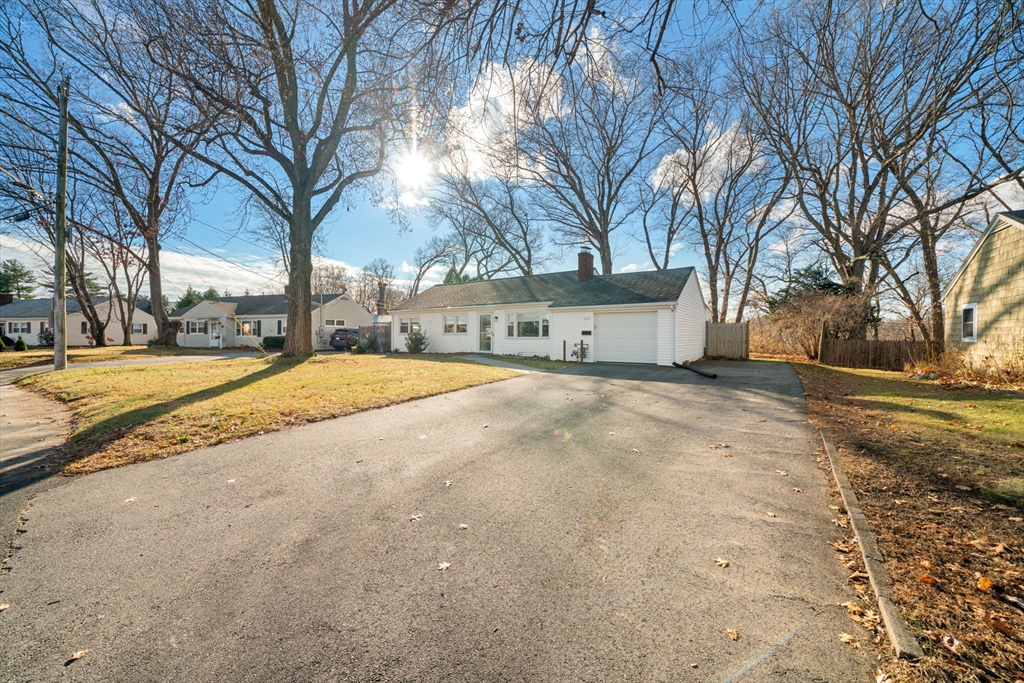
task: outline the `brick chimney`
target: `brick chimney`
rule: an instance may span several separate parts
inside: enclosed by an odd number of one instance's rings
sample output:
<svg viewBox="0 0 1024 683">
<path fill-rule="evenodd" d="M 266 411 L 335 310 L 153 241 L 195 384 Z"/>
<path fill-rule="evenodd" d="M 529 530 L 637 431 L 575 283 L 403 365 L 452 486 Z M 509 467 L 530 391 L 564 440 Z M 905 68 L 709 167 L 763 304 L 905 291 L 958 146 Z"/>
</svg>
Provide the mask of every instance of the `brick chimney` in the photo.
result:
<svg viewBox="0 0 1024 683">
<path fill-rule="evenodd" d="M 594 273 L 594 262 L 593 255 L 587 247 L 583 247 L 578 255 L 578 281 L 584 281 L 590 278 Z"/>
<path fill-rule="evenodd" d="M 0 292 L 0 305 L 4 305 L 9 304 L 13 302 L 13 293 Z"/>
</svg>

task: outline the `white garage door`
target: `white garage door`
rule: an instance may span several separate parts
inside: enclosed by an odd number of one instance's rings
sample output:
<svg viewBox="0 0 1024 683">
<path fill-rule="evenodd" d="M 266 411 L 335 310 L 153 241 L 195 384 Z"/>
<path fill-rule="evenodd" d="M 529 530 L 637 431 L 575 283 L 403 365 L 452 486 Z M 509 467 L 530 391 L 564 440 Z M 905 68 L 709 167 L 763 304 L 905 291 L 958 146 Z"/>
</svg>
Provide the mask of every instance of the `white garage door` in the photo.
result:
<svg viewBox="0 0 1024 683">
<path fill-rule="evenodd" d="M 637 313 L 600 313 L 596 315 L 596 352 L 595 359 L 600 362 L 657 363 L 657 314 L 653 312 Z"/>
</svg>

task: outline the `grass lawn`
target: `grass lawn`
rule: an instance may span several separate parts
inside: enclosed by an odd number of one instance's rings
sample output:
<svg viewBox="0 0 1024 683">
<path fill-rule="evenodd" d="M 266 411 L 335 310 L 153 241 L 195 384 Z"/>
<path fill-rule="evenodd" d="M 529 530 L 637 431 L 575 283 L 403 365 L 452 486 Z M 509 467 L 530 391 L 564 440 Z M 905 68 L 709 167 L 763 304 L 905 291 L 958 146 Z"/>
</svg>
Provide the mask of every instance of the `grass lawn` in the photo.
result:
<svg viewBox="0 0 1024 683">
<path fill-rule="evenodd" d="M 805 363 L 794 363 L 806 391 L 812 423 L 829 431 L 839 450 L 841 462 L 858 494 L 893 579 L 896 598 L 928 656 L 920 663 L 890 662 L 886 668 L 899 681 L 1024 681 L 1024 404 L 1024 394 L 949 387 L 909 379 L 901 373 L 859 369 L 831 368 Z M 954 654 L 942 644 L 946 637 L 959 641 Z"/>
<path fill-rule="evenodd" d="M 200 355 L 224 352 L 219 349 L 199 349 L 179 347 L 112 346 L 108 347 L 94 347 L 72 348 L 68 350 L 69 363 L 77 363 L 136 358 L 147 358 L 186 355 Z M 53 364 L 53 349 L 30 349 L 23 352 L 17 352 L 7 348 L 0 356 L 0 370 L 4 370 L 36 365 Z"/>
<path fill-rule="evenodd" d="M 62 373 L 47 373 L 23 378 L 16 382 L 67 403 L 75 412 L 76 427 L 67 447 L 65 473 L 78 474 L 166 456 L 259 434 L 517 376 L 513 371 L 447 358 L 427 360 L 370 355 L 352 356 L 315 357 L 304 361 L 276 358 L 102 368 L 81 368 Z"/>
</svg>

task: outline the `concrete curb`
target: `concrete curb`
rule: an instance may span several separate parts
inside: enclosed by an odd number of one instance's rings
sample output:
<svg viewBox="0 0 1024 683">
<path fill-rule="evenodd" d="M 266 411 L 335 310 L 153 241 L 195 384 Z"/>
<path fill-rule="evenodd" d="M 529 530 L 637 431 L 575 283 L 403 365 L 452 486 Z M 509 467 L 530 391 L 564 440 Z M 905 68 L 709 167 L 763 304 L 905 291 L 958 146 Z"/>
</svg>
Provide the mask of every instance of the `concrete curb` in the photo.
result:
<svg viewBox="0 0 1024 683">
<path fill-rule="evenodd" d="M 912 660 L 925 656 L 919 644 L 910 632 L 902 615 L 892 596 L 891 590 L 892 580 L 884 566 L 882 556 L 866 519 L 859 507 L 857 498 L 838 460 L 838 454 L 835 447 L 829 440 L 823 429 L 819 431 L 829 459 L 834 479 L 838 487 L 863 556 L 864 563 L 870 584 L 876 595 L 880 613 L 889 638 L 895 649 L 898 658 Z"/>
</svg>

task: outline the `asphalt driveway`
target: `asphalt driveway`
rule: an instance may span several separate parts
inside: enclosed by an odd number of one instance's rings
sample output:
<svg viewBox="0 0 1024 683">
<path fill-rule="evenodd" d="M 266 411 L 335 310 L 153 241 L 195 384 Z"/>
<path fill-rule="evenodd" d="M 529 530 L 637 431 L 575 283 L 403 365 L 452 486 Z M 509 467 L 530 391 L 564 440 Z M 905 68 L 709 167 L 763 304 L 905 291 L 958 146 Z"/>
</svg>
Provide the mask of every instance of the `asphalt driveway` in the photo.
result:
<svg viewBox="0 0 1024 683">
<path fill-rule="evenodd" d="M 0 675 L 2 680 L 170 681 L 869 681 L 874 657 L 837 640 L 840 630 L 868 640 L 839 605 L 852 594 L 828 541 L 836 537 L 825 475 L 815 460 L 814 435 L 806 422 L 798 380 L 788 364 L 751 362 L 713 364 L 718 381 L 671 368 L 604 366 L 541 373 L 85 477 L 35 497 L 0 587 Z M 88 649 L 88 655 L 65 664 L 74 652 Z"/>
</svg>

